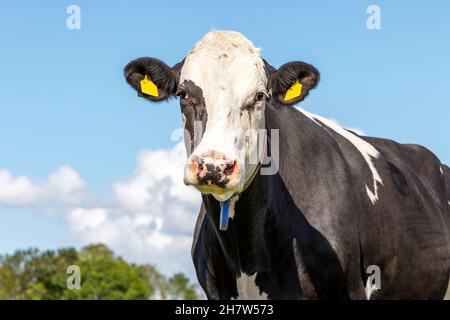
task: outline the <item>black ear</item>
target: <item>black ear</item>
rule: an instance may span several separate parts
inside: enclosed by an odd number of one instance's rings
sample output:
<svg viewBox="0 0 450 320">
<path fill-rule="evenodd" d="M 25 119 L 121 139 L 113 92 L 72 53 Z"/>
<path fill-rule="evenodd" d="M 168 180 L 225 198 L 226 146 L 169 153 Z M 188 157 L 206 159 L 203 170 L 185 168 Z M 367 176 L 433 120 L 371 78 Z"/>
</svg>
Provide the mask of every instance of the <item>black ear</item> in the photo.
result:
<svg viewBox="0 0 450 320">
<path fill-rule="evenodd" d="M 320 74 L 318 70 L 311 65 L 301 62 L 290 62 L 285 64 L 271 74 L 270 85 L 272 92 L 272 96 L 280 103 L 287 105 L 292 105 L 301 101 L 308 95 L 310 90 L 316 87 L 320 79 Z"/>
<path fill-rule="evenodd" d="M 178 63 L 175 69 L 168 66 L 163 62 L 154 58 L 143 57 L 132 61 L 125 66 L 124 73 L 126 80 L 137 92 L 139 96 L 152 101 L 161 101 L 175 94 L 178 86 L 179 70 Z"/>
</svg>

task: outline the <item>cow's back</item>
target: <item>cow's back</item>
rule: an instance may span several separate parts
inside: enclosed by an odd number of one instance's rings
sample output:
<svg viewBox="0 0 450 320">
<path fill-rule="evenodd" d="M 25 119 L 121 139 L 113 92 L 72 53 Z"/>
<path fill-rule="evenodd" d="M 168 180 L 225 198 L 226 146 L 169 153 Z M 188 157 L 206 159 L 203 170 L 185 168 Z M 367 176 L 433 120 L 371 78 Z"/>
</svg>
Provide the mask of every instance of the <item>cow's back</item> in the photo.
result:
<svg viewBox="0 0 450 320">
<path fill-rule="evenodd" d="M 442 165 L 442 168 L 447 191 L 447 196 L 449 207 L 450 205 L 450 169 L 448 166 L 444 165 Z"/>
</svg>

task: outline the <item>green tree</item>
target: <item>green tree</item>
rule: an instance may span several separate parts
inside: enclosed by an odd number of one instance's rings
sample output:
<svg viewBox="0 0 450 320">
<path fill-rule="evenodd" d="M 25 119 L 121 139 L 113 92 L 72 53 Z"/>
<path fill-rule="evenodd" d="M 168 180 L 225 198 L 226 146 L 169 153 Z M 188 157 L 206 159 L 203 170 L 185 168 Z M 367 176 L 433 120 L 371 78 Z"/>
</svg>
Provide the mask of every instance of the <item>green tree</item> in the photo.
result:
<svg viewBox="0 0 450 320">
<path fill-rule="evenodd" d="M 16 251 L 13 255 L 0 256 L 0 299 L 13 299 L 19 297 L 22 293 L 26 291 L 24 276 L 26 264 L 37 256 L 37 249 L 30 249 L 28 250 L 20 250 Z"/>
<path fill-rule="evenodd" d="M 197 299 L 197 293 L 195 285 L 189 283 L 189 279 L 185 275 L 181 273 L 177 273 L 171 277 L 168 281 L 170 293 L 170 299 L 188 299 L 190 300 Z"/>
<path fill-rule="evenodd" d="M 81 289 L 77 290 L 66 290 L 62 297 L 65 299 L 99 299 L 103 300 L 114 299 L 150 299 L 152 292 L 152 288 L 148 280 L 142 267 L 133 264 L 129 264 L 121 258 L 116 258 L 110 250 L 105 245 L 92 245 L 85 248 L 80 252 L 77 264 L 80 268 L 81 272 Z"/>
<path fill-rule="evenodd" d="M 154 299 L 197 299 L 196 287 L 182 274 L 176 274 L 168 279 L 164 276 L 152 265 L 138 265 L 127 262 L 120 257 L 115 256 L 109 248 L 101 244 L 95 244 L 83 248 L 78 252 L 72 248 L 40 252 L 36 249 L 20 250 L 11 255 L 0 256 L 0 299 Z M 67 279 L 70 275 L 65 272 L 70 265 L 75 265 L 79 267 L 81 274 L 81 289 L 67 289 Z"/>
</svg>

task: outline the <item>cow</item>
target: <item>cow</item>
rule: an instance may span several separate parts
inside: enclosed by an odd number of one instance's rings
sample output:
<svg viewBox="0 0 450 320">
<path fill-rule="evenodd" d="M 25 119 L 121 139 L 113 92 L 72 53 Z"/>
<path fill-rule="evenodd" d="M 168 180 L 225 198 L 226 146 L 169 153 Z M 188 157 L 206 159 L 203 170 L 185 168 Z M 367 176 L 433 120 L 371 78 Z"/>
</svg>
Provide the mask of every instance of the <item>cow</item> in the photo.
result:
<svg viewBox="0 0 450 320">
<path fill-rule="evenodd" d="M 276 69 L 261 57 L 260 50 L 240 33 L 229 31 L 211 31 L 200 40 L 180 63 L 170 67 L 161 60 L 145 57 L 130 61 L 123 70 L 126 80 L 142 98 L 155 102 L 179 97 L 188 157 L 183 182 L 201 191 L 202 203 L 195 228 L 192 255 L 198 279 L 208 299 L 442 299 L 446 292 L 450 271 L 450 170 L 430 151 L 419 145 L 398 143 L 391 140 L 363 136 L 343 128 L 336 123 L 297 106 L 319 83 L 320 73 L 314 66 L 300 61 L 289 62 Z"/>
</svg>

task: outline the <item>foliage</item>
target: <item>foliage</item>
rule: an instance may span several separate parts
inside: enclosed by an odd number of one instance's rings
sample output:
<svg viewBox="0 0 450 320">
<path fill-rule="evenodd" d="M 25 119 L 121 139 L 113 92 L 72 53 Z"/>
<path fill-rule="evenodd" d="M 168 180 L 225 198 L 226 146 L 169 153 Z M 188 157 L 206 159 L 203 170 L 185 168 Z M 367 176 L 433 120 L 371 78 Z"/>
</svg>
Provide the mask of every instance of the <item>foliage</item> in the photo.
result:
<svg viewBox="0 0 450 320">
<path fill-rule="evenodd" d="M 197 289 L 184 274 L 178 273 L 169 278 L 159 273 L 153 265 L 138 265 L 127 262 L 120 257 L 115 256 L 109 248 L 101 244 L 95 244 L 82 248 L 79 252 L 72 248 L 67 248 L 40 252 L 36 249 L 20 250 L 11 255 L 0 255 L 0 299 L 44 299 L 48 300 L 65 299 L 99 299 L 103 300 L 114 299 L 198 299 Z M 73 274 L 65 272 L 71 264 L 79 267 L 81 279 L 79 289 L 68 289 L 68 279 Z"/>
</svg>

